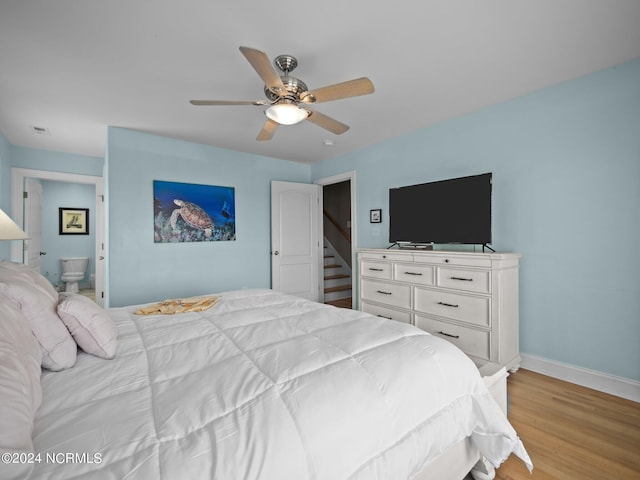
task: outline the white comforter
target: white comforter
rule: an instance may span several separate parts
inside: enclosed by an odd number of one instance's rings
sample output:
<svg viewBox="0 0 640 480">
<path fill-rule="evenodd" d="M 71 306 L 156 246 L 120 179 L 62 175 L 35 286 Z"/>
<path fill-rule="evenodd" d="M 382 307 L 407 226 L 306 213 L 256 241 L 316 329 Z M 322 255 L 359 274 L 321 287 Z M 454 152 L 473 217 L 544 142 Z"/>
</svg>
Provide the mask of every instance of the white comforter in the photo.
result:
<svg viewBox="0 0 640 480">
<path fill-rule="evenodd" d="M 513 451 L 526 457 L 522 444 L 485 387 L 474 364 L 451 344 L 406 324 L 381 319 L 361 312 L 334 308 L 266 290 L 244 290 L 220 293 L 220 303 L 208 311 L 167 316 L 136 316 L 134 306 L 109 310 L 117 323 L 119 347 L 115 360 L 105 360 L 81 353 L 75 367 L 67 371 L 43 373 L 44 400 L 36 418 L 34 434 L 35 451 L 41 455 L 31 478 L 283 480 L 407 479 L 452 444 L 469 435 L 493 464 L 499 464 Z"/>
</svg>

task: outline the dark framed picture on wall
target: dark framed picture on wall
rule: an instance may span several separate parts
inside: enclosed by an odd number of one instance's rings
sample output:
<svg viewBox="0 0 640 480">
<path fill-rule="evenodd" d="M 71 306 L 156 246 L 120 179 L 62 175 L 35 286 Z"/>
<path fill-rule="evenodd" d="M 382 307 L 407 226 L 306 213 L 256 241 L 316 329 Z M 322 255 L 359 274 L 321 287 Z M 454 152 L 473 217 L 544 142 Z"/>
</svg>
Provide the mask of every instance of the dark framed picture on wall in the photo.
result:
<svg viewBox="0 0 640 480">
<path fill-rule="evenodd" d="M 370 223 L 381 223 L 382 220 L 381 209 L 374 209 L 370 210 Z"/>
<path fill-rule="evenodd" d="M 59 207 L 59 235 L 89 235 L 89 208 L 69 208 Z"/>
</svg>

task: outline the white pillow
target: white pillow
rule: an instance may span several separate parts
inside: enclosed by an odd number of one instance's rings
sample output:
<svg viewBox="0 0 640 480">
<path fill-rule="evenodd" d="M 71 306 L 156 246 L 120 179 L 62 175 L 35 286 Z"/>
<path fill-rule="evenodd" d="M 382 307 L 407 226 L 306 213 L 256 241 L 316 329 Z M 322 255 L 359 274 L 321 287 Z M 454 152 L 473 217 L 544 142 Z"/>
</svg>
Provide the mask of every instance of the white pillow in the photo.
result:
<svg viewBox="0 0 640 480">
<path fill-rule="evenodd" d="M 75 363 L 77 354 L 77 347 L 69 332 L 56 313 L 56 301 L 54 301 L 36 285 L 17 280 L 10 282 L 0 282 L 0 295 L 17 307 L 21 309 L 28 320 L 32 331 L 41 347 L 42 353 L 42 367 L 55 371 L 61 370 L 72 367 Z"/>
<path fill-rule="evenodd" d="M 18 308 L 4 301 L 0 301 L 0 454 L 16 455 L 18 459 L 25 454 L 33 454 L 34 450 L 32 439 L 33 425 L 35 414 L 42 401 L 42 389 L 40 381 L 42 352 L 29 327 L 28 320 Z M 22 479 L 28 477 L 34 465 L 26 462 L 8 463 L 3 461 L 0 465 L 0 476 L 4 479 Z"/>
<path fill-rule="evenodd" d="M 37 286 L 50 297 L 53 302 L 57 302 L 58 294 L 51 283 L 42 275 L 24 264 L 12 262 L 8 260 L 2 260 L 0 263 L 0 281 L 5 281 L 9 282 L 15 280 L 20 280 L 35 284 Z"/>
<path fill-rule="evenodd" d="M 105 310 L 88 298 L 81 295 L 62 296 L 57 308 L 58 315 L 67 327 L 76 342 L 81 349 L 90 354 L 103 358 L 110 359 L 115 356 L 117 344 L 117 330 L 114 322 Z"/>
</svg>

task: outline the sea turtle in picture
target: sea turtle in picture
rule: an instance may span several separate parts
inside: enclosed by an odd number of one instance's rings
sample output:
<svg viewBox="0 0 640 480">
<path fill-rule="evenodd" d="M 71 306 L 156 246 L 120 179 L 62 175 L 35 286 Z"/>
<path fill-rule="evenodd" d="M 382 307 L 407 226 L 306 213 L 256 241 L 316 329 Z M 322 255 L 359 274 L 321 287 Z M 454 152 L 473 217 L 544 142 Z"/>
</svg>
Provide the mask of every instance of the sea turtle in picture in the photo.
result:
<svg viewBox="0 0 640 480">
<path fill-rule="evenodd" d="M 211 237 L 212 233 L 213 223 L 208 214 L 198 205 L 178 199 L 173 199 L 174 203 L 181 208 L 174 209 L 170 218 L 171 228 L 176 231 L 176 223 L 179 216 L 190 226 L 199 230 L 203 230 L 206 237 Z"/>
</svg>

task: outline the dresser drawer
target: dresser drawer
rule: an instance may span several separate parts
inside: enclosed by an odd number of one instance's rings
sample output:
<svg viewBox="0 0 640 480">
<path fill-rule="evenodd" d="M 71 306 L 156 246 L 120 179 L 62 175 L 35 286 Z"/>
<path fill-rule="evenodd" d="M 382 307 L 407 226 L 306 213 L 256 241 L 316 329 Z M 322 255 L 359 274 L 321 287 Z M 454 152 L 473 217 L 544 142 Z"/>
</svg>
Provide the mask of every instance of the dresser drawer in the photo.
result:
<svg viewBox="0 0 640 480">
<path fill-rule="evenodd" d="M 362 299 L 409 309 L 410 307 L 410 285 L 400 285 L 363 279 L 361 283 L 361 297 Z"/>
<path fill-rule="evenodd" d="M 390 280 L 392 277 L 392 268 L 391 263 L 369 261 L 367 260 L 361 260 L 361 276 L 371 277 Z"/>
<path fill-rule="evenodd" d="M 423 257 L 415 256 L 414 261 L 419 262 L 425 262 L 434 263 L 440 265 L 470 267 L 489 268 L 493 265 L 491 259 L 486 256 L 482 256 L 453 254 L 437 252 L 434 252 Z"/>
<path fill-rule="evenodd" d="M 437 267 L 436 284 L 441 287 L 450 288 L 472 292 L 483 293 L 490 293 L 490 272 L 483 270 L 469 270 Z"/>
<path fill-rule="evenodd" d="M 384 318 L 411 324 L 411 315 L 409 312 L 396 310 L 393 309 L 371 304 L 362 301 L 361 310 L 368 313 Z"/>
<path fill-rule="evenodd" d="M 407 254 L 399 253 L 393 253 L 385 251 L 383 252 L 373 252 L 363 251 L 358 254 L 360 259 L 384 260 L 386 261 L 397 260 L 401 261 L 403 260 L 408 261 L 412 261 L 412 256 Z"/>
<path fill-rule="evenodd" d="M 427 317 L 416 315 L 415 320 L 415 325 L 420 328 L 432 334 L 436 335 L 449 341 L 455 345 L 467 354 L 481 359 L 490 360 L 490 333 L 486 331 L 477 330 L 463 326 L 451 324 Z"/>
<path fill-rule="evenodd" d="M 481 326 L 490 326 L 490 298 L 475 296 L 458 293 L 451 293 L 433 289 L 419 288 L 415 287 L 415 310 L 425 313 L 449 318 Z"/>
<path fill-rule="evenodd" d="M 434 285 L 434 267 L 429 265 L 424 265 L 412 263 L 399 263 L 393 263 L 393 280 L 408 282 L 421 285 Z"/>
</svg>

